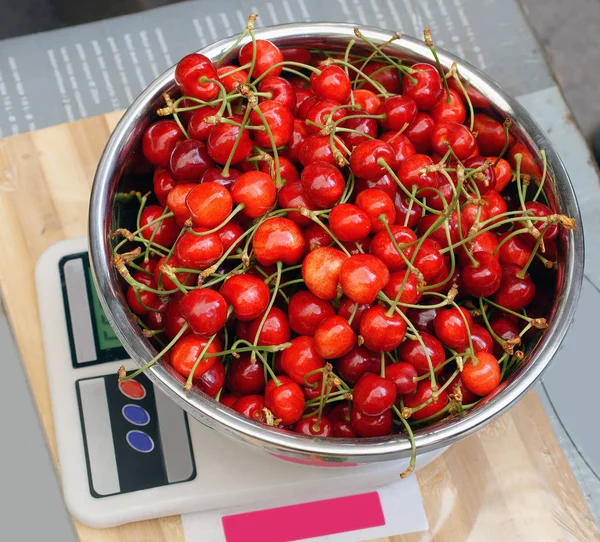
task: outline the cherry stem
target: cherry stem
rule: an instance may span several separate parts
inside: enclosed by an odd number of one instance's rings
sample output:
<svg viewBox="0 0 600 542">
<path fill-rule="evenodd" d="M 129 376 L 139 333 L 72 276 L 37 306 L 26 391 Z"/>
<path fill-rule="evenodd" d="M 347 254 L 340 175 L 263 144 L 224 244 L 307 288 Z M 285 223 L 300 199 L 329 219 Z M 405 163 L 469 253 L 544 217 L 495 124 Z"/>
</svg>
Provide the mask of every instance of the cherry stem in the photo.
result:
<svg viewBox="0 0 600 542">
<path fill-rule="evenodd" d="M 257 105 L 253 110 L 259 117 L 265 128 L 270 140 L 272 148 L 273 153 L 273 157 L 275 164 L 275 171 L 276 175 L 275 184 L 278 190 L 283 185 L 281 177 L 279 158 L 277 148 L 273 134 L 271 129 L 263 113 Z M 250 109 L 249 107 L 247 111 Z"/>
<path fill-rule="evenodd" d="M 512 121 L 508 118 L 506 118 L 503 124 L 503 126 L 505 141 L 501 152 L 496 159 L 493 165 L 496 166 L 502 158 L 506 152 L 508 148 L 509 142 L 509 131 Z"/>
<path fill-rule="evenodd" d="M 389 97 L 389 94 L 385 88 L 381 84 L 365 74 L 358 68 L 357 68 L 350 63 L 342 60 L 337 59 L 333 59 L 332 62 L 334 64 L 338 64 L 347 67 L 355 72 L 367 82 L 380 91 L 380 92 L 385 98 Z"/>
<path fill-rule="evenodd" d="M 412 69 L 402 64 L 402 62 L 387 55 L 382 48 L 376 45 L 360 32 L 359 28 L 354 28 L 354 34 L 360 39 L 374 49 L 373 54 L 377 53 L 386 60 L 387 60 L 389 64 L 408 76 L 411 77 L 411 82 L 414 84 L 416 80 L 410 76 L 413 72 Z M 395 33 L 392 37 L 383 44 L 384 46 L 401 37 L 400 33 Z M 361 67 L 362 70 L 373 56 L 367 58 Z"/>
<path fill-rule="evenodd" d="M 224 220 L 217 226 L 211 229 L 206 231 L 198 232 L 194 231 L 191 227 L 187 229 L 188 233 L 198 237 L 201 237 L 209 235 L 219 231 L 223 227 L 227 224 L 240 212 L 245 208 L 245 204 L 241 203 L 235 207 L 225 220 Z"/>
<path fill-rule="evenodd" d="M 325 231 L 333 240 L 345 254 L 349 257 L 351 256 L 350 252 L 347 249 L 337 238 L 331 231 L 328 226 L 323 223 L 313 211 L 309 210 L 304 207 L 299 207 L 300 211 L 302 215 L 309 218 L 323 228 Z"/>
<path fill-rule="evenodd" d="M 447 97 L 446 99 L 446 103 L 450 104 L 451 96 L 449 86 L 443 70 L 443 68 L 438 56 L 431 34 L 430 28 L 425 28 L 424 33 L 424 40 L 426 45 L 430 50 L 434 58 L 438 72 L 443 83 L 445 87 Z"/>
<path fill-rule="evenodd" d="M 229 169 L 235 153 L 240 142 L 245 128 L 248 121 L 251 109 L 250 107 L 247 107 L 242 120 L 241 124 L 242 126 L 239 130 L 230 152 L 227 160 L 222 170 L 222 173 L 226 178 L 229 174 Z"/>
<path fill-rule="evenodd" d="M 417 185 L 413 185 L 412 188 L 411 192 L 411 196 L 403 224 L 404 227 L 407 227 L 414 201 L 418 187 Z"/>
<path fill-rule="evenodd" d="M 546 224 L 537 240 L 536 241 L 529 258 L 525 265 L 516 275 L 519 279 L 524 279 L 528 269 L 532 263 L 537 253 L 539 248 L 543 242 L 545 233 L 550 226 L 550 224 Z"/>
<path fill-rule="evenodd" d="M 411 444 L 411 455 L 409 465 L 407 469 L 403 473 L 399 474 L 402 479 L 410 475 L 413 471 L 415 467 L 416 463 L 416 448 L 414 435 L 411 427 L 407 420 L 403 417 L 396 405 L 393 405 L 392 408 L 401 421 L 407 433 L 409 440 Z"/>
<path fill-rule="evenodd" d="M 253 345 L 257 346 L 258 341 L 263 328 L 265 324 L 267 318 L 274 304 L 280 284 L 281 279 L 282 267 L 282 261 L 278 261 L 276 264 L 277 268 L 277 272 L 275 280 L 275 283 L 270 301 L 264 314 L 263 315 L 254 338 Z M 251 355 L 251 360 L 254 361 L 256 357 L 255 350 Z"/>
<path fill-rule="evenodd" d="M 319 75 L 321 72 L 321 70 L 310 65 L 297 62 L 293 61 L 282 61 L 271 66 L 262 74 L 258 77 L 254 79 L 253 83 L 256 87 L 260 81 L 267 76 L 273 70 L 279 67 L 283 67 L 284 69 L 290 66 L 293 66 L 310 71 Z"/>
<path fill-rule="evenodd" d="M 218 67 L 225 58 L 233 51 L 234 51 L 247 34 L 254 28 L 255 21 L 258 16 L 255 12 L 249 15 L 247 21 L 246 26 L 233 45 L 226 50 L 220 55 L 215 64 Z"/>
<path fill-rule="evenodd" d="M 347 64 L 349 62 L 349 58 L 350 52 L 353 46 L 355 45 L 356 41 L 352 39 L 353 40 L 350 40 L 346 48 L 344 56 L 344 60 Z M 354 106 L 355 104 L 354 95 L 352 91 L 350 94 L 350 104 Z M 350 78 L 349 71 L 347 66 L 344 66 L 344 70 L 349 80 Z"/>
<path fill-rule="evenodd" d="M 188 392 L 191 390 L 193 378 L 196 371 L 205 354 L 207 353 L 208 349 L 214 340 L 216 336 L 216 334 L 210 337 L 207 341 L 204 347 L 195 362 L 188 377 L 184 386 L 184 391 Z"/>
<path fill-rule="evenodd" d="M 348 320 L 348 324 L 351 326 L 354 319 L 358 311 L 359 305 L 358 303 L 355 303 L 350 317 Z"/>
<path fill-rule="evenodd" d="M 385 361 L 385 354 L 383 351 L 379 354 L 381 355 L 380 364 L 381 362 L 380 370 L 380 374 L 381 378 L 385 378 L 385 366 L 386 368 Z"/>
<path fill-rule="evenodd" d="M 459 76 L 456 62 L 453 62 L 451 69 L 445 77 L 446 79 L 450 74 L 454 78 L 462 92 L 468 105 L 470 118 L 470 124 L 469 129 L 472 133 L 474 124 L 474 109 L 470 98 Z"/>
<path fill-rule="evenodd" d="M 533 201 L 537 201 L 538 198 L 542 192 L 545 182 L 547 174 L 547 158 L 546 153 L 543 148 L 540 152 L 542 159 L 543 164 L 543 168 L 541 180 L 538 186 L 538 188 L 533 198 Z"/>
</svg>

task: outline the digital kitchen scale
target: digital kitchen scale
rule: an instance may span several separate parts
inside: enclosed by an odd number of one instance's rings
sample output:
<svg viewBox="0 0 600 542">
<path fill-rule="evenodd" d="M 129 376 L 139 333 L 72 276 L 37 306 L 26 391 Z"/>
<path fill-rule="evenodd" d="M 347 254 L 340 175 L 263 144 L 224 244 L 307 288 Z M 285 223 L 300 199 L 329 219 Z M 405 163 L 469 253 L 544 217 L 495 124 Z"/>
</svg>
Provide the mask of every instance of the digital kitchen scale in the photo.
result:
<svg viewBox="0 0 600 542">
<path fill-rule="evenodd" d="M 397 480 L 398 476 L 407 466 L 407 460 L 344 468 L 306 466 L 282 460 L 228 439 L 194 420 L 161 392 L 143 374 L 126 383 L 118 384 L 117 371 L 122 364 L 129 371 L 136 368 L 115 336 L 99 304 L 92 281 L 85 237 L 57 243 L 48 249 L 38 261 L 35 276 L 64 497 L 70 513 L 82 523 L 95 527 L 107 527 L 144 519 L 240 506 L 260 508 L 260 502 L 278 504 L 305 502 L 308 506 L 319 500 L 363 493 Z M 431 461 L 432 453 L 419 457 L 421 466 Z M 303 514 L 296 505 L 289 513 Z M 348 503 L 343 514 L 353 515 Z"/>
</svg>

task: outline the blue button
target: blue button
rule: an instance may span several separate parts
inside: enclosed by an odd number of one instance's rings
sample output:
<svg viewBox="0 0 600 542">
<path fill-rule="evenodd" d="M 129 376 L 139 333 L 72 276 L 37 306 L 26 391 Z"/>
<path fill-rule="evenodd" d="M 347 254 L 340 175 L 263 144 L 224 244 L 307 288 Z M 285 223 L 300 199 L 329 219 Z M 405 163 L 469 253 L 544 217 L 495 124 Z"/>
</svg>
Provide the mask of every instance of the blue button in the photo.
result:
<svg viewBox="0 0 600 542">
<path fill-rule="evenodd" d="M 125 419 L 131 423 L 138 426 L 143 426 L 148 424 L 150 420 L 150 417 L 147 411 L 142 407 L 138 405 L 130 404 L 126 404 L 122 409 L 122 413 Z"/>
<path fill-rule="evenodd" d="M 135 450 L 139 452 L 146 453 L 153 451 L 154 447 L 154 443 L 151 437 L 145 433 L 141 431 L 137 430 L 132 430 L 127 433 L 126 438 L 129 445 Z"/>
</svg>

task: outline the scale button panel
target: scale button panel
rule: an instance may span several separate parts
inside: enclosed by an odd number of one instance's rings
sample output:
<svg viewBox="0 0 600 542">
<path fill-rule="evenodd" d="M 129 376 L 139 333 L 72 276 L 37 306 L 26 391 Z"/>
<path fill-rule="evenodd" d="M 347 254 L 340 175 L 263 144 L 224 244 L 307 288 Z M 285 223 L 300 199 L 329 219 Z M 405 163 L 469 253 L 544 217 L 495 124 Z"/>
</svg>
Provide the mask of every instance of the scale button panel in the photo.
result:
<svg viewBox="0 0 600 542">
<path fill-rule="evenodd" d="M 126 438 L 128 443 L 135 451 L 143 453 L 151 453 L 154 449 L 154 442 L 150 436 L 143 432 L 138 430 L 132 430 L 127 433 Z"/>
<path fill-rule="evenodd" d="M 134 404 L 128 404 L 123 407 L 122 412 L 123 416 L 126 420 L 134 425 L 139 426 L 143 426 L 147 425 L 150 421 L 150 416 L 146 410 L 142 407 L 138 405 Z"/>
</svg>

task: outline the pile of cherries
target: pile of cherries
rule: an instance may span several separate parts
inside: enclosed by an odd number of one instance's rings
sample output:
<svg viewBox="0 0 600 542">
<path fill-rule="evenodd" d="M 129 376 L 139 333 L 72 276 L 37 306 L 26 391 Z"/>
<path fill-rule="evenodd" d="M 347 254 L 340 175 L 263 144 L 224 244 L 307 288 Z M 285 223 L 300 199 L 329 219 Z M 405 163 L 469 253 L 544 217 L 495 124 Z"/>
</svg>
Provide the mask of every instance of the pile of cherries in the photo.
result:
<svg viewBox="0 0 600 542">
<path fill-rule="evenodd" d="M 544 328 L 556 279 L 557 237 L 561 228 L 574 228 L 573 219 L 554 213 L 544 187 L 548 174 L 543 150 L 539 159 L 513 135 L 509 120 L 495 118 L 486 99 L 459 76 L 455 64 L 446 74 L 438 63 L 403 63 L 356 31 L 357 38 L 341 51 L 282 48 L 253 36 L 254 15 L 233 49 L 214 62 L 201 54 L 189 54 L 176 65 L 175 77 L 181 97 L 165 96 L 166 103 L 144 133 L 141 148 L 147 170 L 152 170 L 152 192 L 121 195 L 140 202 L 136 226 L 115 230 L 114 264 L 127 283 L 126 299 L 141 327 L 160 352 L 145 368 L 160 360 L 186 379 L 185 390 L 194 387 L 253 420 L 284 430 L 320 437 L 376 437 L 404 432 L 413 442 L 412 429 L 462 413 L 499 388 L 524 359 L 524 340 Z M 424 40 L 438 60 L 428 30 Z"/>
</svg>

